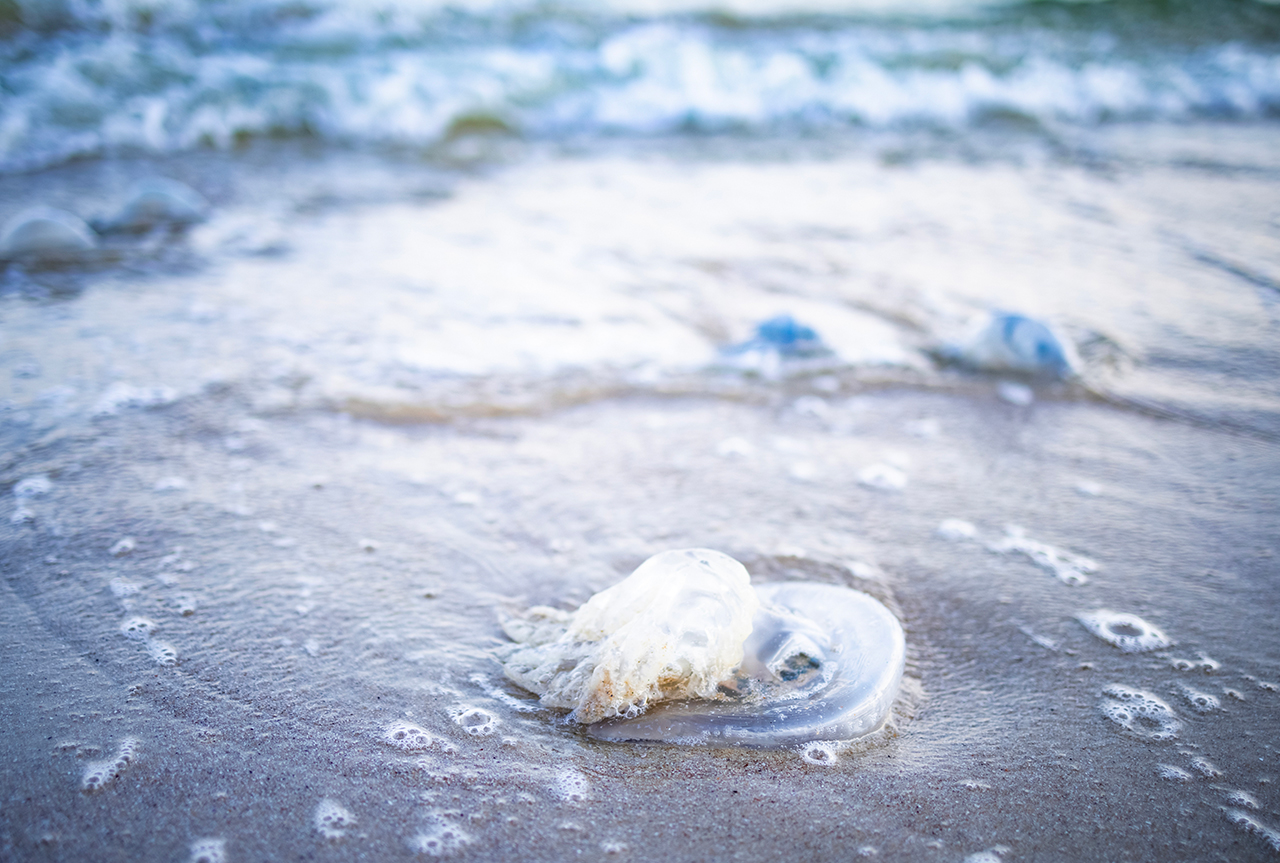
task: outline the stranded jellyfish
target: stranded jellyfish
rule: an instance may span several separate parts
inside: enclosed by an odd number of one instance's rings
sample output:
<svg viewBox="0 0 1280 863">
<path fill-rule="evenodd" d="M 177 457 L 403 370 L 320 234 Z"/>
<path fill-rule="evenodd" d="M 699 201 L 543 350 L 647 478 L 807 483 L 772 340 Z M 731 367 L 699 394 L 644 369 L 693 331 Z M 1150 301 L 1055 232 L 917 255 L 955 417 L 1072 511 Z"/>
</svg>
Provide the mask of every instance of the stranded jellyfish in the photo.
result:
<svg viewBox="0 0 1280 863">
<path fill-rule="evenodd" d="M 568 719 L 586 725 L 590 736 L 611 741 L 647 740 L 700 745 L 778 747 L 824 740 L 849 740 L 873 732 L 885 722 L 898 690 L 904 665 L 905 643 L 901 626 L 891 613 L 872 597 L 844 587 L 812 583 L 773 583 L 753 586 L 743 565 L 723 554 L 706 548 L 664 552 L 647 560 L 630 577 L 593 597 L 573 613 L 538 606 L 502 624 L 513 642 L 501 654 L 507 676 L 551 707 L 569 710 Z"/>
</svg>

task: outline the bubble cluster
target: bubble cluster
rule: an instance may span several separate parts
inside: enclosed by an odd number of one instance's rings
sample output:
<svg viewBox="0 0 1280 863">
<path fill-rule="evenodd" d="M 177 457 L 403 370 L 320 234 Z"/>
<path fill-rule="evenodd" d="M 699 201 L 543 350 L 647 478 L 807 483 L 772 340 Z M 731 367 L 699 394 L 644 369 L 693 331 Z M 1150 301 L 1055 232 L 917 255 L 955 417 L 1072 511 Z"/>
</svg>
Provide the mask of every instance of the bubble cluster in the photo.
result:
<svg viewBox="0 0 1280 863">
<path fill-rule="evenodd" d="M 118 599 L 123 599 L 141 592 L 141 585 L 126 580 L 122 578 L 115 578 L 109 584 L 109 588 L 112 594 Z"/>
<path fill-rule="evenodd" d="M 109 551 L 111 555 L 117 557 L 125 556 L 133 552 L 137 546 L 137 540 L 132 537 L 124 537 L 113 544 Z"/>
<path fill-rule="evenodd" d="M 1070 553 L 1026 536 L 1025 530 L 1017 525 L 1006 527 L 1006 536 L 988 546 L 994 552 L 1005 554 L 1015 553 L 1023 555 L 1039 566 L 1054 573 L 1061 581 L 1072 586 L 1082 585 L 1088 581 L 1087 574 L 1096 572 L 1099 568 L 1098 564 L 1090 558 Z"/>
<path fill-rule="evenodd" d="M 357 822 L 356 816 L 338 802 L 327 798 L 320 801 L 317 805 L 313 815 L 313 823 L 315 830 L 327 839 L 336 841 L 345 837 L 348 829 L 354 826 Z"/>
<path fill-rule="evenodd" d="M 423 752 L 431 748 L 436 742 L 432 735 L 417 725 L 407 722 L 395 722 L 384 729 L 383 740 L 390 745 L 409 753 L 416 753 Z"/>
<path fill-rule="evenodd" d="M 828 766 L 834 765 L 839 760 L 837 748 L 833 743 L 822 741 L 815 741 L 804 746 L 801 750 L 801 757 L 806 763 L 815 765 Z"/>
<path fill-rule="evenodd" d="M 1211 694 L 1203 692 L 1186 685 L 1181 685 L 1180 690 L 1183 696 L 1193 710 L 1200 713 L 1209 713 L 1219 710 L 1221 706 L 1220 699 Z"/>
<path fill-rule="evenodd" d="M 122 408 L 155 408 L 170 404 L 178 398 L 177 393 L 170 388 L 161 386 L 151 387 L 139 387 L 120 382 L 110 385 L 100 398 L 93 411 L 93 416 L 111 416 L 119 413 Z"/>
<path fill-rule="evenodd" d="M 14 498 L 23 499 L 45 495 L 52 490 L 53 484 L 47 475 L 40 474 L 24 478 L 14 485 L 12 491 Z"/>
<path fill-rule="evenodd" d="M 1210 658 L 1205 653 L 1200 652 L 1197 659 L 1171 658 L 1170 663 L 1176 669 L 1182 671 L 1193 671 L 1200 670 L 1207 674 L 1213 673 L 1220 669 L 1220 663 Z"/>
<path fill-rule="evenodd" d="M 964 863 L 1000 863 L 1004 854 L 1008 852 L 1008 848 L 1004 846 L 995 846 L 993 848 L 973 853 L 964 858 Z"/>
<path fill-rule="evenodd" d="M 1127 653 L 1145 652 L 1167 648 L 1174 643 L 1161 631 L 1134 614 L 1115 612 L 1105 609 L 1101 609 L 1077 615 L 1077 620 L 1093 635 Z"/>
<path fill-rule="evenodd" d="M 178 660 L 178 654 L 176 648 L 166 642 L 157 640 L 152 636 L 158 627 L 154 622 L 146 618 L 136 616 L 126 619 L 120 626 L 121 633 L 128 638 L 142 643 L 150 657 L 158 664 L 164 666 L 170 666 L 176 664 Z"/>
<path fill-rule="evenodd" d="M 453 715 L 454 722 L 460 726 L 466 733 L 472 736 L 487 736 L 495 732 L 499 723 L 497 716 L 481 708 L 473 707 L 463 707 Z"/>
<path fill-rule="evenodd" d="M 1208 759 L 1202 756 L 1192 759 L 1191 764 L 1192 768 L 1206 778 L 1216 778 L 1222 775 L 1222 771 Z"/>
<path fill-rule="evenodd" d="M 408 843 L 411 850 L 428 856 L 437 857 L 449 856 L 459 851 L 471 842 L 471 837 L 457 826 L 440 816 L 436 816 L 434 823 L 412 838 Z"/>
<path fill-rule="evenodd" d="M 126 738 L 121 743 L 112 757 L 104 760 L 93 762 L 87 765 L 82 777 L 81 787 L 84 792 L 98 791 L 115 781 L 137 757 L 138 741 L 132 738 Z"/>
<path fill-rule="evenodd" d="M 1157 770 L 1158 774 L 1161 778 L 1172 781 L 1181 782 L 1187 782 L 1193 779 L 1192 774 L 1182 768 L 1173 765 L 1161 764 L 1157 764 Z"/>
<path fill-rule="evenodd" d="M 1274 850 L 1280 853 L 1280 832 L 1264 824 L 1248 813 L 1239 809 L 1225 809 L 1225 814 L 1230 822 L 1240 827 L 1246 832 L 1258 836 Z"/>
<path fill-rule="evenodd" d="M 201 838 L 191 843 L 189 863 L 225 863 L 226 859 L 225 849 L 226 845 L 225 840 L 218 838 Z"/>
<path fill-rule="evenodd" d="M 555 776 L 551 788 L 556 797 L 567 802 L 581 802 L 591 798 L 591 786 L 587 777 L 579 771 L 572 769 L 565 769 L 558 772 Z"/>
<path fill-rule="evenodd" d="M 1104 697 L 1098 707 L 1105 717 L 1130 732 L 1152 741 L 1164 741 L 1176 738 L 1182 723 L 1169 705 L 1151 693 L 1124 685 L 1114 684 L 1103 689 Z"/>
<path fill-rule="evenodd" d="M 1261 808 L 1259 801 L 1249 792 L 1242 790 L 1228 790 L 1224 796 L 1228 804 L 1253 810 L 1257 810 Z"/>
</svg>

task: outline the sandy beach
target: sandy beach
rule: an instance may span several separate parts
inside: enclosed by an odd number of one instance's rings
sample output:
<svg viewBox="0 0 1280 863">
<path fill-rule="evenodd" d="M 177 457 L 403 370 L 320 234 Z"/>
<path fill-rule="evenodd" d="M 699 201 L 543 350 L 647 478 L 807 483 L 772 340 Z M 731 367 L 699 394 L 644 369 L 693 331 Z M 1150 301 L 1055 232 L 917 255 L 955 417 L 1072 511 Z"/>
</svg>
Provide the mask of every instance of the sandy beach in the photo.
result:
<svg viewBox="0 0 1280 863">
<path fill-rule="evenodd" d="M 471 167 L 264 143 L 243 153 L 84 164 L 0 178 L 7 216 L 36 201 L 93 210 L 147 171 L 192 182 L 214 203 L 209 222 L 148 248 L 122 240 L 108 261 L 70 269 L 6 272 L 2 314 L 3 518 L 0 855 L 12 860 L 501 859 L 768 860 L 1268 860 L 1280 849 L 1276 549 L 1280 172 L 1272 126 L 1127 127 L 1048 147 L 1038 139 L 986 148 L 839 142 L 803 147 L 704 139 L 570 149 L 485 138 L 469 145 L 501 154 Z M 804 752 L 596 743 L 501 676 L 501 611 L 538 603 L 573 608 L 659 550 L 716 548 L 743 560 L 755 581 L 815 581 L 864 588 L 893 608 L 908 635 L 907 685 L 889 729 L 816 760 Z M 1014 308 L 1058 322 L 1081 347 L 1087 385 L 1038 382 L 944 366 L 931 354 L 980 309 Z M 722 349 L 777 312 L 810 323 L 841 358 L 825 367 L 762 375 L 724 367 Z M 1079 618 L 1100 610 L 1139 616 L 1173 646 L 1128 654 L 1092 634 Z M 972 525 L 970 535 L 938 530 L 948 518 Z M 1139 717 L 1134 692 L 1158 705 Z"/>
</svg>

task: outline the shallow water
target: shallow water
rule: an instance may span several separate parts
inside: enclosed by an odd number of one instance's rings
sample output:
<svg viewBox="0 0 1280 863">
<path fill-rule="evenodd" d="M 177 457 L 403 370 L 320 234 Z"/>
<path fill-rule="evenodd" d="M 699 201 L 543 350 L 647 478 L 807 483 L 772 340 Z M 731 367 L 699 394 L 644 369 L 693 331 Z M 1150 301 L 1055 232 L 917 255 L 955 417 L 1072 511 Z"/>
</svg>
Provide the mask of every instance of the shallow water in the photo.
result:
<svg viewBox="0 0 1280 863">
<path fill-rule="evenodd" d="M 79 267 L 0 272 L 0 540 L 3 544 L 0 850 L 17 859 L 258 859 L 272 856 L 521 859 L 849 859 L 1273 859 L 1276 852 L 1280 648 L 1273 638 L 1280 401 L 1275 372 L 1280 274 L 1280 168 L 1274 125 L 1253 122 L 1065 127 L 1054 134 L 880 130 L 818 136 L 729 136 L 576 142 L 465 135 L 468 158 L 432 160 L 310 141 L 80 163 L 0 178 L 0 219 L 42 203 L 90 216 L 118 207 L 135 181 L 159 174 L 188 182 L 213 204 L 209 220 L 185 233 L 107 239 L 104 255 Z M 501 613 L 539 603 L 575 607 L 655 553 L 686 546 L 720 549 L 745 563 L 755 582 L 820 582 L 864 589 L 892 609 L 907 630 L 907 690 L 887 731 L 858 745 L 771 752 L 598 742 L 503 679 Z M 1083 383 L 1016 379 L 941 365 L 938 351 L 993 307 L 1050 319 L 1080 347 Z M 743 369 L 724 351 L 782 312 L 816 329 L 830 354 Z M 1153 629 L 1170 644 L 1127 653 L 1080 622 L 1107 613 L 1113 638 Z"/>
</svg>

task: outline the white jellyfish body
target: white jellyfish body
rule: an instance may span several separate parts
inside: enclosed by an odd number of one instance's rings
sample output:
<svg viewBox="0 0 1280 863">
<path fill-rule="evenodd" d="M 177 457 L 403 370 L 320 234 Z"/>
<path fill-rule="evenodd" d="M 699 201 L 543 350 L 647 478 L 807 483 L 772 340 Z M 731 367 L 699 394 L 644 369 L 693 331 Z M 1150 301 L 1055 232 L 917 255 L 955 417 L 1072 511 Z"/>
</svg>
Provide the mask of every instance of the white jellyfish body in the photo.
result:
<svg viewBox="0 0 1280 863">
<path fill-rule="evenodd" d="M 743 659 L 743 649 L 758 603 L 745 567 L 726 555 L 705 548 L 665 552 L 649 559 L 624 581 L 594 596 L 571 616 L 536 607 L 521 621 L 507 622 L 506 631 L 519 644 L 504 657 L 505 673 L 517 684 L 540 695 L 546 706 L 572 709 L 571 718 L 586 725 L 612 716 L 637 714 L 653 702 L 673 698 L 712 696 L 718 685 Z"/>
<path fill-rule="evenodd" d="M 573 614 L 539 607 L 503 625 L 515 643 L 504 651 L 503 661 L 508 678 L 540 696 L 544 705 L 572 710 L 568 718 L 588 726 L 587 733 L 603 741 L 652 740 L 696 745 L 782 747 L 823 740 L 849 740 L 873 732 L 885 722 L 896 697 L 905 663 L 905 639 L 899 622 L 880 602 L 855 590 L 826 584 L 780 583 L 752 586 L 742 565 L 719 552 L 697 549 L 667 552 L 649 559 L 631 577 L 592 598 Z"/>
<path fill-rule="evenodd" d="M 866 594 L 839 586 L 809 583 L 774 583 L 755 587 L 763 603 L 745 647 L 746 657 L 731 685 L 736 694 L 719 700 L 692 700 L 662 703 L 637 718 L 611 720 L 588 727 L 588 734 L 599 739 L 618 741 L 664 741 L 695 745 L 781 747 L 821 740 L 852 740 L 878 730 L 886 721 L 898 692 L 905 663 L 905 638 L 899 622 L 885 606 Z"/>
</svg>

